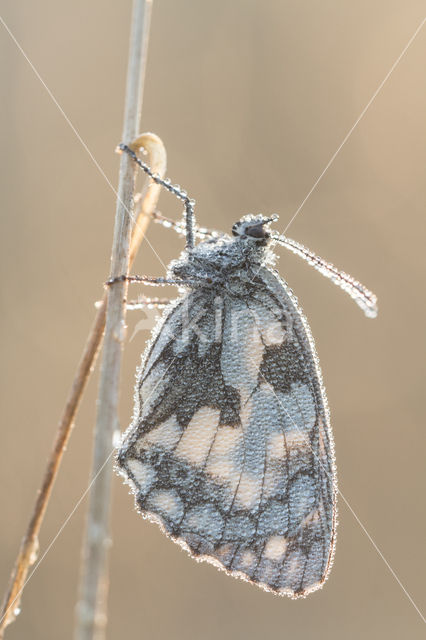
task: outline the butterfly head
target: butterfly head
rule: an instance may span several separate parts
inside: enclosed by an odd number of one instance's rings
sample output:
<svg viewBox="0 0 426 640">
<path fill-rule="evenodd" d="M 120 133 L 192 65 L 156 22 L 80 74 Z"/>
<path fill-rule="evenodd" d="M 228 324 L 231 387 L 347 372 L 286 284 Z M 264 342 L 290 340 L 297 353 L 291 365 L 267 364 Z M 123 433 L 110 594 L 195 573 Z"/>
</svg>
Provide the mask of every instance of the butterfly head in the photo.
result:
<svg viewBox="0 0 426 640">
<path fill-rule="evenodd" d="M 260 215 L 246 215 L 233 225 L 232 230 L 232 234 L 237 237 L 256 243 L 258 245 L 265 245 L 270 237 L 269 227 L 270 223 L 276 221 L 279 216 L 275 214 L 270 217 L 266 217 L 260 214 Z"/>
</svg>

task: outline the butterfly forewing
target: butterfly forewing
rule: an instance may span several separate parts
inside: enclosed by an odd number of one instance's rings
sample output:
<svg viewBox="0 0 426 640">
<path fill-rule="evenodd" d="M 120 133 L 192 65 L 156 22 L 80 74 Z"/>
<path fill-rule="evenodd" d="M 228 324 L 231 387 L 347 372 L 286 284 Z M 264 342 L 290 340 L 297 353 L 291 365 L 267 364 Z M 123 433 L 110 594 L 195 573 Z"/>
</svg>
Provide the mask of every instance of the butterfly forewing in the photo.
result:
<svg viewBox="0 0 426 640">
<path fill-rule="evenodd" d="M 333 555 L 335 532 L 335 477 L 333 448 L 326 399 L 310 330 L 288 286 L 270 270 L 262 267 L 254 280 L 234 294 L 230 290 L 219 297 L 207 289 L 193 290 L 168 309 L 138 373 L 134 421 L 124 436 L 118 459 L 118 466 L 133 488 L 138 508 L 142 514 L 159 523 L 168 535 L 195 556 L 272 591 L 296 597 L 320 587 L 327 576 Z"/>
</svg>

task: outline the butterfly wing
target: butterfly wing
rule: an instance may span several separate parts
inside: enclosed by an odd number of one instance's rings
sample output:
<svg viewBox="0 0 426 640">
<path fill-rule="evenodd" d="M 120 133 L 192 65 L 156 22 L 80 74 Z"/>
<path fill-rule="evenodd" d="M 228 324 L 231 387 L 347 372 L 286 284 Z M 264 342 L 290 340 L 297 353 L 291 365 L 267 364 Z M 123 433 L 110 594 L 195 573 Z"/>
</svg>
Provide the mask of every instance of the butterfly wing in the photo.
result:
<svg viewBox="0 0 426 640">
<path fill-rule="evenodd" d="M 206 560 L 234 575 L 278 593 L 297 597 L 319 588 L 326 579 L 333 555 L 335 534 L 335 478 L 333 450 L 325 395 L 311 334 L 297 303 L 287 286 L 268 269 L 261 269 L 253 283 L 245 286 L 244 295 L 215 297 L 196 291 L 189 294 L 167 314 L 138 374 L 134 420 L 126 433 L 117 459 L 120 470 L 132 486 L 138 507 L 143 515 L 159 523 L 167 534 L 198 559 Z"/>
</svg>

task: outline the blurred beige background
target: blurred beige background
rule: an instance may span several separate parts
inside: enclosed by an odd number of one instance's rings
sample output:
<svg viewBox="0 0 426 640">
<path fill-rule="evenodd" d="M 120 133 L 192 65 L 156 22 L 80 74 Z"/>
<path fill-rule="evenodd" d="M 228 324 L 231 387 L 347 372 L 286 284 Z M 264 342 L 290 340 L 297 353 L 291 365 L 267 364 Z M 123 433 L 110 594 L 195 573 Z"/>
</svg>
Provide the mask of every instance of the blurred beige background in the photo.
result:
<svg viewBox="0 0 426 640">
<path fill-rule="evenodd" d="M 316 338 L 332 412 L 341 491 L 417 604 L 424 608 L 425 516 L 424 506 L 425 251 L 426 27 L 423 28 L 287 232 L 359 279 L 379 296 L 380 312 L 377 321 L 367 320 L 349 298 L 295 257 L 282 251 L 279 269 L 300 297 Z M 322 0 L 235 0 L 228 2 L 154 0 L 142 128 L 159 133 L 167 146 L 170 176 L 195 196 L 201 224 L 226 230 L 246 212 L 278 212 L 283 230 L 424 17 L 426 5 L 420 0 Z M 1 591 L 5 588 L 81 350 L 108 272 L 115 204 L 114 195 L 5 30 L 0 28 L 1 91 L 2 307 L 2 427 L 0 457 L 1 546 L 0 551 Z M 192 560 L 135 513 L 126 486 L 115 478 L 108 638 L 195 639 L 418 639 L 425 633 L 420 617 L 342 499 L 335 565 L 325 589 L 300 602 L 277 598 Z M 2 16 L 114 185 L 117 181 L 118 160 L 112 151 L 120 140 L 131 2 L 2 0 Z M 88 502 L 81 503 L 27 586 L 21 616 L 8 632 L 8 639 L 54 640 L 71 638 L 84 517 Z M 41 551 L 45 550 L 87 487 L 91 457 L 97 378 L 95 374 L 83 403 L 42 530 Z M 131 416 L 134 372 L 149 333 L 140 331 L 124 350 L 120 418 L 123 429 Z M 148 237 L 165 264 L 181 249 L 182 241 L 163 228 L 151 226 Z M 134 271 L 158 276 L 165 272 L 146 242 Z M 166 215 L 181 217 L 180 203 L 163 193 L 159 206 Z M 129 337 L 141 316 L 134 311 L 129 317 Z"/>
</svg>

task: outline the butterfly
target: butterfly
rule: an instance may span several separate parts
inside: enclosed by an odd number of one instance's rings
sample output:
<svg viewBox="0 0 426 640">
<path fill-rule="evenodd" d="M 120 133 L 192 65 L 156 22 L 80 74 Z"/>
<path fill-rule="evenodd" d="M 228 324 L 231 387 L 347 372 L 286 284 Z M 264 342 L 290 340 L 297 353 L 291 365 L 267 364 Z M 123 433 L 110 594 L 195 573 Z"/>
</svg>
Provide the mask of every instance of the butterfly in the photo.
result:
<svg viewBox="0 0 426 640">
<path fill-rule="evenodd" d="M 311 330 L 294 294 L 275 269 L 274 245 L 281 244 L 303 258 L 351 295 L 369 318 L 377 314 L 377 297 L 350 276 L 340 271 L 297 242 L 270 230 L 278 216 L 247 215 L 233 225 L 232 235 L 196 229 L 194 218 L 194 203 L 180 187 L 153 174 L 130 147 L 120 145 L 152 179 L 182 199 L 185 205 L 184 231 L 187 240 L 185 252 L 169 265 L 167 278 L 127 277 L 150 284 L 173 284 L 179 287 L 180 295 L 165 307 L 137 371 L 134 418 L 123 436 L 116 460 L 117 468 L 134 493 L 137 509 L 197 560 L 209 562 L 234 577 L 242 578 L 268 591 L 297 598 L 321 588 L 329 574 L 335 550 L 337 483 L 333 439 L 326 395 Z"/>
</svg>

